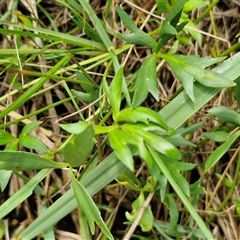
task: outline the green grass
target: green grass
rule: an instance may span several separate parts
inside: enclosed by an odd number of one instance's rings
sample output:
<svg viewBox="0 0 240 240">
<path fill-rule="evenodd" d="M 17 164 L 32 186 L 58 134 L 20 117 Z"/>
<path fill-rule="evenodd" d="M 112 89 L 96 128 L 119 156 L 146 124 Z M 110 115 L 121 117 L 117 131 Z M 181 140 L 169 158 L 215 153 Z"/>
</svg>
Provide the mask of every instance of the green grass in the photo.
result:
<svg viewBox="0 0 240 240">
<path fill-rule="evenodd" d="M 86 1 L 68 1 L 62 0 L 50 5 L 42 1 L 36 4 L 37 16 L 33 8 L 27 11 L 17 0 L 0 19 L 2 42 L 6 47 L 0 50 L 0 69 L 3 82 L 1 86 L 0 109 L 0 187 L 5 196 L 0 201 L 0 238 L 7 238 L 8 234 L 19 239 L 57 239 L 57 234 L 72 233 L 84 239 L 213 239 L 218 237 L 214 225 L 219 227 L 218 233 L 230 239 L 238 238 L 237 223 L 239 200 L 237 196 L 239 164 L 239 153 L 237 143 L 239 135 L 238 126 L 240 121 L 239 100 L 240 54 L 235 52 L 240 45 L 234 42 L 230 48 L 218 40 L 217 33 L 221 25 L 214 17 L 214 8 L 219 1 L 177 1 L 171 6 L 168 1 L 156 1 L 154 15 L 150 15 L 151 7 L 147 6 L 148 12 L 139 12 L 138 5 L 124 3 L 121 7 L 109 1 L 102 7 Z M 205 44 L 206 38 L 198 29 L 197 23 L 212 24 L 215 45 Z M 12 220 L 12 213 L 19 222 L 26 220 L 27 224 L 21 223 L 12 231 L 4 219 Z M 236 207 L 232 218 L 222 213 Z M 218 222 L 219 218 L 225 221 L 226 228 L 231 226 L 229 233 Z M 18 186 L 13 195 L 8 195 L 13 185 Z M 203 12 L 195 19 L 191 18 L 197 10 Z M 194 43 L 199 52 L 198 57 L 191 47 Z M 167 13 L 164 21 L 158 18 L 163 13 Z M 57 19 L 56 11 L 62 12 Z M 30 206 L 27 211 L 23 206 Z M 67 223 L 68 228 L 61 227 Z"/>
</svg>

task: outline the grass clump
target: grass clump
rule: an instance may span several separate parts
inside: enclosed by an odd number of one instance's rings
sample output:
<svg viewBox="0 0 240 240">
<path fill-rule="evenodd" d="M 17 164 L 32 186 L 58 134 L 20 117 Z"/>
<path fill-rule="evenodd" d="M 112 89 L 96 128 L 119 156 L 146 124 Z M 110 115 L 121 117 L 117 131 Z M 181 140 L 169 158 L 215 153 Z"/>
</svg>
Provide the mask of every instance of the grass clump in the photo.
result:
<svg viewBox="0 0 240 240">
<path fill-rule="evenodd" d="M 216 9 L 223 12 L 227 4 L 216 1 L 152 1 L 137 5 L 128 1 L 121 3 L 110 1 L 103 3 L 96 1 L 62 1 L 16 2 L 1 5 L 3 13 L 0 22 L 3 48 L 0 52 L 2 82 L 1 86 L 0 125 L 0 184 L 3 195 L 0 207 L 2 238 L 14 237 L 18 239 L 58 239 L 66 237 L 73 239 L 216 239 L 222 236 L 228 239 L 238 239 L 237 222 L 239 203 L 237 191 L 239 167 L 239 154 L 237 142 L 239 135 L 239 69 L 240 55 L 234 52 L 240 45 L 235 40 L 236 33 L 227 40 L 217 34 L 224 18 L 217 19 Z M 17 224 L 13 224 L 12 219 L 17 219 Z M 206 31 L 208 25 L 212 27 Z"/>
</svg>

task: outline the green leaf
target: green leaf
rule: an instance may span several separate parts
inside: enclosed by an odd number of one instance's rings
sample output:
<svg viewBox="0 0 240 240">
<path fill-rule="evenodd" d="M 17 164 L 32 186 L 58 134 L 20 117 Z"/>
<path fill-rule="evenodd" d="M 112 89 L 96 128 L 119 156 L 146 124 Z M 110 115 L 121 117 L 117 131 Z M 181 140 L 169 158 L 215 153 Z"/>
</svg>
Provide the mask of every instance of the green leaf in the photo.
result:
<svg viewBox="0 0 240 240">
<path fill-rule="evenodd" d="M 220 121 L 225 122 L 234 123 L 232 124 L 240 125 L 240 114 L 234 110 L 233 109 L 222 106 L 217 106 L 219 107 L 214 107 L 207 111 L 209 116 L 218 118 Z"/>
<path fill-rule="evenodd" d="M 139 223 L 140 226 L 143 232 L 148 232 L 152 230 L 154 221 L 154 217 L 150 207 L 148 206 L 145 210 L 143 214 Z"/>
<path fill-rule="evenodd" d="M 168 157 L 179 160 L 180 158 L 181 160 L 182 156 L 179 150 L 173 145 L 162 137 L 139 129 L 136 131 L 136 135 L 137 134 L 143 138 L 145 142 L 157 151 Z"/>
<path fill-rule="evenodd" d="M 235 97 L 237 101 L 238 105 L 239 108 L 240 106 L 240 77 L 238 77 L 235 81 L 236 84 L 235 89 Z"/>
<path fill-rule="evenodd" d="M 84 213 L 87 219 L 90 229 L 91 233 L 94 234 L 95 232 L 95 222 L 101 229 L 103 233 L 107 238 L 108 239 L 114 239 L 106 225 L 102 218 L 98 209 L 96 205 L 91 197 L 81 183 L 77 181 L 77 180 L 74 176 L 71 170 L 69 172 L 73 187 L 74 195 L 80 208 Z"/>
<path fill-rule="evenodd" d="M 240 135 L 240 131 L 236 131 L 238 132 L 233 133 L 224 143 L 215 150 L 213 152 L 208 158 L 205 163 L 205 169 L 204 173 L 205 173 L 217 163 L 221 158 L 229 149 L 230 147 L 233 143 Z"/>
<path fill-rule="evenodd" d="M 200 216 L 199 216 L 194 207 L 189 201 L 185 194 L 183 192 L 181 188 L 174 179 L 172 174 L 169 171 L 166 165 L 161 160 L 161 159 L 160 155 L 156 153 L 154 149 L 150 147 L 148 147 L 149 150 L 153 157 L 155 162 L 156 162 L 156 165 L 163 174 L 167 179 L 175 191 L 178 196 L 181 200 L 187 209 L 194 220 L 195 220 L 199 227 L 202 231 L 203 232 L 206 239 L 214 239 L 211 232 L 210 232 L 208 228 Z M 192 233 L 192 228 L 191 231 Z"/>
<path fill-rule="evenodd" d="M 11 177 L 12 173 L 12 171 L 10 170 L 6 170 L 2 169 L 1 171 L 0 169 L 0 191 L 2 191 L 3 192 L 7 185 Z"/>
<path fill-rule="evenodd" d="M 143 207 L 145 200 L 143 192 L 140 192 L 139 196 L 132 204 L 132 211 L 131 213 L 127 212 L 125 214 L 127 219 L 132 223 L 136 218 L 141 208 Z M 139 222 L 139 224 L 143 232 L 147 232 L 151 230 L 153 226 L 154 217 L 153 216 L 151 209 L 148 207 L 147 207 L 144 212 Z"/>
<path fill-rule="evenodd" d="M 59 124 L 60 127 L 69 133 L 75 134 L 79 134 L 85 130 L 89 127 L 89 123 L 81 121 L 80 122 L 67 124 Z"/>
<path fill-rule="evenodd" d="M 109 142 L 111 147 L 114 151 L 119 160 L 120 160 L 132 171 L 134 171 L 133 157 L 130 148 L 127 146 L 130 144 L 134 145 L 137 143 L 132 139 L 131 135 L 129 135 L 122 131 L 116 128 L 109 133 Z"/>
<path fill-rule="evenodd" d="M 134 108 L 138 106 L 147 98 L 148 94 L 149 91 L 158 102 L 159 98 L 159 94 L 157 82 L 156 61 L 156 56 L 157 55 L 153 54 L 151 55 L 145 59 L 140 68 L 138 71 L 136 81 L 133 88 L 134 94 L 132 103 L 133 107 Z"/>
<path fill-rule="evenodd" d="M 40 140 L 35 137 L 27 135 L 23 135 L 21 136 L 20 136 L 19 140 L 19 144 L 20 144 L 27 148 L 41 151 L 44 153 L 49 152 L 49 150 Z"/>
<path fill-rule="evenodd" d="M 156 46 L 156 43 L 154 39 L 144 32 L 138 28 L 137 27 L 127 13 L 119 7 L 117 5 L 116 8 L 117 12 L 124 24 L 132 33 L 130 34 L 124 34 L 118 33 L 118 36 L 126 41 L 127 43 L 140 45 L 147 46 L 155 50 Z"/>
<path fill-rule="evenodd" d="M 85 127 L 82 132 L 79 133 L 74 136 L 64 147 L 62 152 L 64 157 L 64 160 L 69 163 L 72 167 L 77 167 L 83 164 L 87 161 L 88 157 L 94 146 L 94 130 L 92 124 L 88 124 L 87 128 L 85 124 L 80 124 Z"/>
<path fill-rule="evenodd" d="M 177 78 L 181 81 L 186 92 L 192 100 L 194 100 L 193 89 L 193 77 L 202 84 L 206 86 L 213 87 L 228 87 L 235 86 L 235 83 L 219 74 L 210 70 L 207 70 L 204 68 L 219 61 L 223 59 L 221 58 L 212 59 L 208 57 L 206 58 L 200 58 L 196 56 L 185 56 L 177 55 L 161 54 L 162 58 L 164 58 L 171 67 L 173 71 Z"/>
<path fill-rule="evenodd" d="M 185 91 L 181 92 L 181 93 L 163 108 L 160 110 L 159 114 L 164 117 L 170 127 L 176 129 L 182 125 L 185 122 L 196 112 L 205 104 L 209 102 L 216 94 L 220 92 L 221 88 L 212 88 L 204 86 L 197 82 L 194 85 L 194 90 L 195 102 L 192 102 L 188 95 L 187 95 Z M 240 58 L 240 53 L 238 53 L 220 64 L 215 68 L 211 71 L 217 72 L 223 76 L 223 77 L 233 81 L 240 75 L 240 70 L 239 66 Z"/>
<path fill-rule="evenodd" d="M 112 81 L 110 87 L 110 99 L 113 115 L 113 119 L 115 120 L 118 114 L 120 109 L 121 99 L 122 88 L 123 76 L 123 69 L 121 66 L 118 71 Z"/>
<path fill-rule="evenodd" d="M 196 9 L 199 8 L 203 7 L 209 4 L 209 1 L 203 0 L 197 0 L 199 1 L 193 0 L 188 0 L 184 6 L 183 11 L 188 12 Z"/>
<path fill-rule="evenodd" d="M 168 194 L 166 194 L 164 201 L 164 202 L 167 206 L 169 210 L 170 218 L 170 224 L 173 229 L 175 228 L 178 222 L 179 216 L 179 212 L 177 208 L 177 206 L 174 199 L 173 199 L 172 195 Z"/>
<path fill-rule="evenodd" d="M 0 219 L 1 219 L 5 218 L 7 214 L 8 214 L 18 206 L 30 196 L 33 194 L 33 190 L 40 186 L 37 184 L 49 174 L 51 173 L 52 169 L 44 169 L 40 171 L 34 176 L 23 186 L 13 195 L 0 205 Z M 49 223 L 47 220 L 44 222 Z M 47 228 L 49 227 L 49 224 L 48 223 Z M 28 238 L 26 239 L 30 239 L 32 238 Z M 1 151 L 0 153 L 1 155 Z"/>
<path fill-rule="evenodd" d="M 134 109 L 128 108 L 126 108 L 119 112 L 118 116 L 116 120 L 119 122 L 131 122 L 133 123 L 142 122 L 146 124 L 149 124 L 150 122 L 155 123 L 167 130 L 168 130 L 168 127 L 166 123 L 162 117 L 156 112 L 150 109 L 151 108 L 141 107 L 141 106 Z"/>
<path fill-rule="evenodd" d="M 238 198 L 236 199 L 235 200 L 236 207 L 236 211 L 237 213 L 239 217 L 240 215 L 240 199 Z"/>
<path fill-rule="evenodd" d="M 22 136 L 27 134 L 38 127 L 42 122 L 40 121 L 36 122 L 33 122 L 25 125 L 20 134 L 19 138 Z"/>
<path fill-rule="evenodd" d="M 181 20 L 184 21 L 188 21 L 188 28 L 184 28 L 184 32 L 191 35 L 197 42 L 201 47 L 202 44 L 202 34 L 198 31 L 198 27 L 193 23 L 194 22 L 190 20 L 187 14 L 182 14 Z M 188 38 L 189 40 L 189 35 Z"/>
<path fill-rule="evenodd" d="M 94 89 L 91 91 L 87 93 L 86 93 L 72 89 L 71 91 L 81 100 L 85 102 L 91 103 L 97 99 L 98 95 L 97 91 L 95 90 L 97 89 Z"/>
<path fill-rule="evenodd" d="M 38 169 L 53 168 L 64 168 L 68 166 L 68 164 L 66 163 L 60 163 L 48 160 L 36 154 L 26 152 L 16 151 L 10 151 L 8 152 L 4 151 L 0 151 L 0 169 L 11 170 L 17 170 L 22 171 Z"/>
<path fill-rule="evenodd" d="M 190 189 L 189 184 L 185 177 L 179 172 L 182 170 L 186 170 L 184 171 L 191 170 L 194 166 L 194 164 L 187 163 L 183 163 L 179 168 L 178 162 L 173 160 L 174 159 L 167 159 L 166 156 L 161 156 L 161 159 L 163 163 L 167 167 L 169 172 L 173 177 L 183 192 L 186 196 L 190 196 Z M 185 164 L 187 165 L 184 165 Z"/>
<path fill-rule="evenodd" d="M 90 102 L 92 102 L 97 99 L 98 96 L 97 85 L 94 81 L 82 67 L 81 71 L 76 71 L 77 76 L 80 81 L 80 84 L 84 91 L 85 89 L 86 93 L 78 91 L 73 89 L 71 90 L 77 97 L 83 101 Z"/>
<path fill-rule="evenodd" d="M 210 133 L 206 132 L 205 131 L 204 136 L 205 136 L 209 139 L 215 142 L 225 142 L 227 140 L 229 133 L 222 131 L 217 131 L 213 132 Z"/>
<path fill-rule="evenodd" d="M 179 31 L 184 27 L 186 23 L 184 23 L 177 31 L 177 24 L 180 18 L 182 11 L 183 8 L 186 1 L 187 0 L 181 0 L 183 1 L 179 1 L 174 4 L 169 13 L 163 24 L 159 35 L 159 39 L 155 52 L 159 52 L 163 45 L 167 43 L 167 41 L 171 39 L 174 35 L 176 35 L 178 31 Z"/>
<path fill-rule="evenodd" d="M 157 8 L 158 6 L 157 11 L 157 13 L 160 14 L 165 12 L 169 12 L 172 6 L 170 5 L 168 0 L 156 0 Z"/>
<path fill-rule="evenodd" d="M 73 211 L 78 206 L 76 200 L 74 196 L 73 189 L 70 189 L 62 196 L 43 213 L 37 218 L 25 229 L 21 232 L 19 238 L 24 239 L 32 239 L 37 236 L 46 229 L 50 228 L 49 227 L 49 222 L 56 223 L 62 219 L 69 213 Z M 118 175 L 126 170 L 125 166 L 122 162 L 117 159 L 115 154 L 111 153 L 93 169 L 85 176 L 80 180 L 82 185 L 83 185 L 91 196 L 95 195 L 98 192 L 108 184 L 113 181 Z M 10 197 L 7 201 L 0 206 L 0 219 L 4 217 L 10 212 L 5 209 L 10 205 Z M 19 205 L 19 196 L 18 196 L 15 207 Z M 23 189 L 21 188 L 14 196 Z"/>
<path fill-rule="evenodd" d="M 18 139 L 16 138 L 6 131 L 2 130 L 0 130 L 0 145 L 5 145 L 16 140 Z"/>
</svg>

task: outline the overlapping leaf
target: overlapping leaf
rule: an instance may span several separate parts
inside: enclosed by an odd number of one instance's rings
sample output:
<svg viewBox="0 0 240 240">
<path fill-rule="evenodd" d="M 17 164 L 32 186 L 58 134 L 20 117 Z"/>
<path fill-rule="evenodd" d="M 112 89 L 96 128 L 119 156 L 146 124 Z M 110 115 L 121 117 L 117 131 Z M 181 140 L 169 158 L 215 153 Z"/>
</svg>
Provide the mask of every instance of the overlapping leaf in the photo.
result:
<svg viewBox="0 0 240 240">
<path fill-rule="evenodd" d="M 222 58 L 210 58 L 208 57 L 204 58 L 200 58 L 196 56 L 184 56 L 178 55 L 160 54 L 167 62 L 170 66 L 176 77 L 181 81 L 186 92 L 193 102 L 195 99 L 193 88 L 193 79 L 195 79 L 202 84 L 206 86 L 215 88 L 220 87 L 231 87 L 236 85 L 229 79 L 224 78 L 224 77 L 216 72 L 209 70 L 205 70 L 206 67 L 218 62 L 222 60 Z"/>
<path fill-rule="evenodd" d="M 144 60 L 137 74 L 137 76 L 135 84 L 133 88 L 134 94 L 132 103 L 133 107 L 136 107 L 140 105 L 147 97 L 149 92 L 151 93 L 154 98 L 155 98 L 157 102 L 159 99 L 159 94 L 157 82 L 156 61 L 156 55 L 152 54 Z"/>
</svg>

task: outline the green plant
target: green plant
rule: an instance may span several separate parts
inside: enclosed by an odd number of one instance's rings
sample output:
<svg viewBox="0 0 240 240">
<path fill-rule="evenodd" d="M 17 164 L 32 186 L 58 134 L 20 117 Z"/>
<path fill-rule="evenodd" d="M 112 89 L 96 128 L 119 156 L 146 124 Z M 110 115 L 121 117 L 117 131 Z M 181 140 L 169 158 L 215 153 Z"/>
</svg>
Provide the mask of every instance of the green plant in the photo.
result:
<svg viewBox="0 0 240 240">
<path fill-rule="evenodd" d="M 118 32 L 117 36 L 127 43 L 115 49 L 107 31 L 111 34 L 110 30 L 103 24 L 87 1 L 59 1 L 57 1 L 71 11 L 76 29 L 83 29 L 90 40 L 59 32 L 56 26 L 54 31 L 35 26 L 30 18 L 21 15 L 21 20 L 29 23 L 23 25 L 2 19 L 0 23 L 13 29 L 0 28 L 0 34 L 13 34 L 16 38 L 16 49 L 0 50 L 3 60 L 3 72 L 9 69 L 14 72 L 11 83 L 12 86 L 19 86 L 0 98 L 2 102 L 9 97 L 24 92 L 14 102 L 2 109 L 0 117 L 2 119 L 36 96 L 46 94 L 61 83 L 68 97 L 25 116 L 20 116 L 16 120 L 6 121 L 1 124 L 0 145 L 8 145 L 0 154 L 0 175 L 1 189 L 4 190 L 12 173 L 18 174 L 26 183 L 21 189 L 0 206 L 0 219 L 2 219 L 35 191 L 44 196 L 45 192 L 39 183 L 54 169 L 60 169 L 68 173 L 73 186 L 50 206 L 43 205 L 42 213 L 16 237 L 20 239 L 31 239 L 43 232 L 43 237 L 53 236 L 53 226 L 76 207 L 80 209 L 79 219 L 81 235 L 87 238 L 96 232 L 95 222 L 107 239 L 114 239 L 109 226 L 103 219 L 96 205 L 91 197 L 114 180 L 137 193 L 137 198 L 131 203 L 132 211 L 126 212 L 127 223 L 141 227 L 142 232 L 148 232 L 155 228 L 160 235 L 166 239 L 173 237 L 179 239 L 192 235 L 193 239 L 200 238 L 213 239 L 209 224 L 212 218 L 205 222 L 195 209 L 198 201 L 205 193 L 201 185 L 201 178 L 190 184 L 185 176 L 196 168 L 196 163 L 181 161 L 188 155 L 180 150 L 183 145 L 193 149 L 198 146 L 187 139 L 189 135 L 194 134 L 203 124 L 203 121 L 189 126 L 185 124 L 196 112 L 224 88 L 234 88 L 238 91 L 238 83 L 232 82 L 240 76 L 239 64 L 240 55 L 236 54 L 230 59 L 180 55 L 173 46 L 168 52 L 166 47 L 170 40 L 175 45 L 186 44 L 186 34 L 190 34 L 200 45 L 201 35 L 187 29 L 188 23 L 195 24 L 187 17 L 187 12 L 206 5 L 208 1 L 201 1 L 197 4 L 192 1 L 173 1 L 171 6 L 167 0 L 162 6 L 157 0 L 158 12 L 168 12 L 167 17 L 159 28 L 157 37 L 151 35 L 138 28 L 128 15 L 122 8 L 115 6 L 116 11 L 121 20 L 130 33 L 126 34 Z M 19 137 L 15 137 L 6 131 L 5 127 L 15 124 L 70 101 L 82 120 L 59 125 L 67 138 L 57 147 L 52 149 L 30 135 L 31 131 L 39 130 L 40 122 L 29 123 L 22 128 Z M 204 174 L 214 167 L 239 136 L 239 113 L 228 108 L 219 107 L 208 110 L 210 115 L 230 124 L 227 129 L 220 125 L 213 133 L 206 133 L 205 137 L 216 142 L 221 137 L 222 144 L 210 155 L 204 165 Z M 181 92 L 158 112 L 145 106 L 144 103 L 150 95 L 157 103 L 160 99 L 157 78 L 158 62 L 165 61 L 182 85 Z M 131 77 L 127 76 L 123 65 L 122 67 L 118 58 L 133 45 L 140 45 L 150 49 L 150 53 L 143 61 L 141 65 Z M 149 204 L 154 196 L 158 197 L 166 206 L 169 211 L 169 223 L 163 223 L 156 220 Z M 50 70 L 43 72 L 33 71 L 28 63 L 40 57 L 44 60 L 52 60 L 53 65 Z M 87 71 L 107 61 L 107 64 L 100 82 L 96 83 Z M 134 175 L 136 158 L 146 164 L 149 175 L 146 179 Z M 36 41 L 38 37 L 44 46 L 42 49 L 32 49 L 22 45 L 20 36 L 24 36 Z M 184 226 L 179 224 L 180 211 L 177 205 L 178 198 L 182 202 L 189 215 L 189 222 Z M 94 108 L 90 115 L 83 113 L 78 105 L 82 102 Z M 37 170 L 36 175 L 30 179 L 17 171 Z M 102 149 L 110 147 L 112 152 L 102 160 Z M 93 57 L 79 62 L 74 58 L 79 54 Z M 74 45 L 72 49 L 60 51 L 56 46 L 63 46 L 67 44 Z M 44 88 L 51 77 L 55 81 L 54 85 Z M 17 81 L 18 75 L 26 79 L 19 85 Z M 18 151 L 19 143 L 27 151 Z M 17 57 L 12 54 L 17 51 L 21 66 Z M 12 5 L 12 11 L 16 10 L 16 5 Z M 59 158 L 65 162 L 54 161 Z M 52 134 L 46 135 L 53 140 Z M 232 192 L 234 185 L 229 184 Z M 50 45 L 45 39 L 51 39 Z M 216 63 L 216 68 L 209 68 Z M 46 17 L 51 18 L 45 10 Z M 129 230 L 126 239 L 131 235 Z M 31 76 L 39 78 L 31 80 Z M 230 198 L 226 196 L 225 203 Z M 38 8 L 43 9 L 41 3 Z M 236 184 L 237 173 L 234 179 Z M 221 211 L 222 205 L 217 211 Z"/>
</svg>

